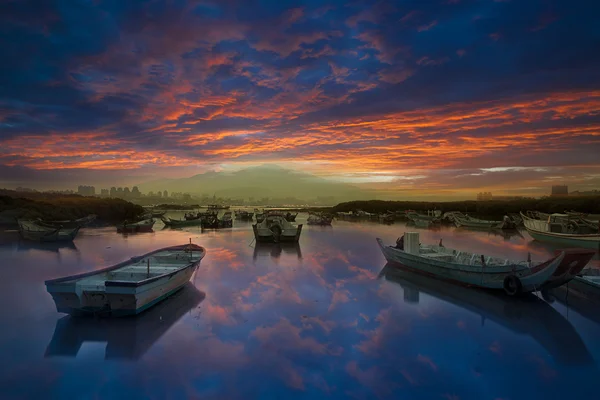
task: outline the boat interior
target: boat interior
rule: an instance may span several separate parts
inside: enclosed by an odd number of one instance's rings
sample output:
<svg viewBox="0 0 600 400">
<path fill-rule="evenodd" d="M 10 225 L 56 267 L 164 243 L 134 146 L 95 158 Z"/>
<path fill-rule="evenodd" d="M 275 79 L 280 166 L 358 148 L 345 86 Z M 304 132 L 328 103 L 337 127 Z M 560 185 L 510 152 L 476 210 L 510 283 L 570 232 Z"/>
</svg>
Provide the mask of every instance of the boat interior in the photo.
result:
<svg viewBox="0 0 600 400">
<path fill-rule="evenodd" d="M 103 291 L 104 287 L 106 281 L 117 281 L 138 282 L 143 280 L 173 272 L 182 268 L 197 260 L 201 253 L 197 251 L 191 253 L 183 251 L 177 251 L 170 250 L 157 253 L 147 257 L 136 257 L 132 259 L 131 263 L 116 269 L 103 272 L 82 278 L 78 278 L 61 283 L 76 283 L 77 287 L 83 290 L 88 290 Z"/>
<path fill-rule="evenodd" d="M 465 265 L 480 266 L 482 265 L 482 254 L 472 253 L 464 251 L 459 251 L 441 246 L 421 246 L 419 252 L 421 256 L 442 261 Z M 529 262 L 525 261 L 516 262 L 512 260 L 489 256 L 484 256 L 485 266 L 497 266 L 518 265 L 527 266 Z M 532 266 L 539 264 L 531 262 Z"/>
</svg>

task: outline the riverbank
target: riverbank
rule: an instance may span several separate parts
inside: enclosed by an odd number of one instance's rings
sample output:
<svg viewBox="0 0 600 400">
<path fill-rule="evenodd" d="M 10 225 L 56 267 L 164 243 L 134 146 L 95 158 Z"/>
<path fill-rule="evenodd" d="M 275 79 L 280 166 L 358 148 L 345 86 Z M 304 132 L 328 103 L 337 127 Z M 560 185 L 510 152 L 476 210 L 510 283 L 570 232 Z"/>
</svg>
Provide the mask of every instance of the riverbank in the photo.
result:
<svg viewBox="0 0 600 400">
<path fill-rule="evenodd" d="M 73 195 L 42 193 L 25 193 L 1 189 L 0 194 L 0 224 L 15 224 L 17 219 L 34 219 L 39 218 L 47 220 L 72 220 L 84 217 L 91 214 L 95 214 L 100 222 L 113 223 L 125 220 L 136 220 L 145 212 L 142 207 L 120 199 L 111 199 Z"/>
<path fill-rule="evenodd" d="M 384 213 L 388 211 L 402 211 L 407 210 L 424 211 L 436 209 L 443 212 L 458 211 L 488 218 L 500 218 L 507 213 L 515 213 L 528 210 L 535 210 L 547 213 L 560 213 L 573 210 L 592 214 L 600 213 L 600 196 L 556 198 L 550 197 L 538 199 L 533 199 L 478 201 L 432 202 L 398 201 L 386 201 L 376 200 L 343 202 L 331 208 L 331 212 L 346 212 L 360 210 L 372 213 Z"/>
</svg>

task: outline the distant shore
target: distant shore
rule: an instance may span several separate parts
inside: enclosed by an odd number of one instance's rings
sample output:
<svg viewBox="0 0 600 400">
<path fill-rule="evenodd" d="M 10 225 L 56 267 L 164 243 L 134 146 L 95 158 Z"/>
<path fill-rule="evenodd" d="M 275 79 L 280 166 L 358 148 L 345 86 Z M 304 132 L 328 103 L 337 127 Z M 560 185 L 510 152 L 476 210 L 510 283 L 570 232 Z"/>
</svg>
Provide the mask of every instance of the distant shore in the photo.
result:
<svg viewBox="0 0 600 400">
<path fill-rule="evenodd" d="M 92 214 L 96 215 L 99 221 L 106 223 L 113 223 L 125 220 L 135 220 L 141 217 L 145 211 L 142 207 L 121 199 L 111 199 L 73 195 L 42 193 L 24 193 L 2 189 L 0 193 L 0 224 L 9 225 L 16 224 L 17 219 L 41 219 L 49 221 L 75 220 Z"/>
</svg>

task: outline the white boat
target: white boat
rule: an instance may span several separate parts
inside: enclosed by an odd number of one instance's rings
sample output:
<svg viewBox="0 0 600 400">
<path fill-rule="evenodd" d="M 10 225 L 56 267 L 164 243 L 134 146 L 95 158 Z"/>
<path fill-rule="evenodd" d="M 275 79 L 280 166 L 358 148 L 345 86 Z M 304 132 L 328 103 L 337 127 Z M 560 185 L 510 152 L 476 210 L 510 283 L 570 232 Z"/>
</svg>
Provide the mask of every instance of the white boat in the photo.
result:
<svg viewBox="0 0 600 400">
<path fill-rule="evenodd" d="M 270 242 L 274 243 L 285 242 L 298 242 L 302 229 L 302 224 L 296 226 L 287 221 L 283 215 L 267 214 L 265 218 L 262 222 L 252 225 L 256 242 Z"/>
<path fill-rule="evenodd" d="M 163 248 L 103 269 L 51 280 L 45 282 L 47 290 L 53 297 L 58 312 L 73 314 L 92 313 L 102 315 L 120 316 L 138 314 L 181 289 L 196 270 L 206 253 L 203 247 L 190 243 L 191 244 Z"/>
<path fill-rule="evenodd" d="M 572 246 L 589 248 L 597 250 L 600 249 L 600 233 L 581 233 L 583 228 L 588 229 L 590 228 L 577 226 L 575 222 L 569 220 L 567 215 L 563 214 L 550 214 L 547 219 L 534 219 L 522 213 L 521 214 L 525 227 L 530 236 L 536 240 Z"/>
<path fill-rule="evenodd" d="M 123 224 L 117 226 L 117 233 L 125 233 L 148 232 L 152 232 L 152 229 L 155 223 L 155 220 L 151 218 L 152 219 L 143 220 L 131 223 L 127 221 L 123 222 Z"/>
<path fill-rule="evenodd" d="M 41 242 L 58 242 L 73 241 L 80 229 L 80 227 L 71 228 L 53 227 L 43 226 L 33 221 L 29 221 L 19 220 L 18 222 L 20 235 L 23 239 Z"/>
<path fill-rule="evenodd" d="M 484 229 L 516 229 L 516 224 L 508 216 L 504 216 L 503 221 L 489 220 L 483 220 L 471 217 L 467 215 L 454 214 L 453 217 L 454 222 L 457 227 L 481 228 Z"/>
<path fill-rule="evenodd" d="M 581 270 L 593 256 L 593 252 L 577 250 L 563 250 L 545 262 L 515 261 L 447 248 L 442 245 L 420 245 L 419 240 L 419 234 L 415 232 L 407 232 L 397 243 L 396 247 L 384 245 L 381 239 L 376 239 L 387 261 L 400 264 L 412 271 L 463 285 L 491 289 L 503 289 L 508 295 L 514 295 L 525 292 L 530 292 L 564 283 L 571 267 Z"/>
</svg>

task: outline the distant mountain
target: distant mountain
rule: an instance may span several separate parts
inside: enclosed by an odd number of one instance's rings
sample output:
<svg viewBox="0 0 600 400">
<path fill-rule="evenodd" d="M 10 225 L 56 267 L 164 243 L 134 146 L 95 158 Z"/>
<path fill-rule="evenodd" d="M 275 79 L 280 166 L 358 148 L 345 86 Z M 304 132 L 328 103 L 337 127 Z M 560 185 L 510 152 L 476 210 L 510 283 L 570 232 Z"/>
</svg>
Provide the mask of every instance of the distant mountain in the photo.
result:
<svg viewBox="0 0 600 400">
<path fill-rule="evenodd" d="M 336 201 L 356 199 L 365 199 L 369 197 L 368 192 L 348 184 L 327 180 L 313 175 L 283 168 L 276 165 L 264 165 L 231 172 L 221 172 L 211 171 L 193 176 L 188 178 L 156 180 L 138 185 L 142 192 L 154 191 L 185 192 L 197 195 L 203 195 L 233 198 L 244 198 L 253 197 L 257 199 L 266 197 L 273 198 L 279 198 L 294 197 L 300 199 L 313 199 L 317 197 L 334 197 Z"/>
</svg>

